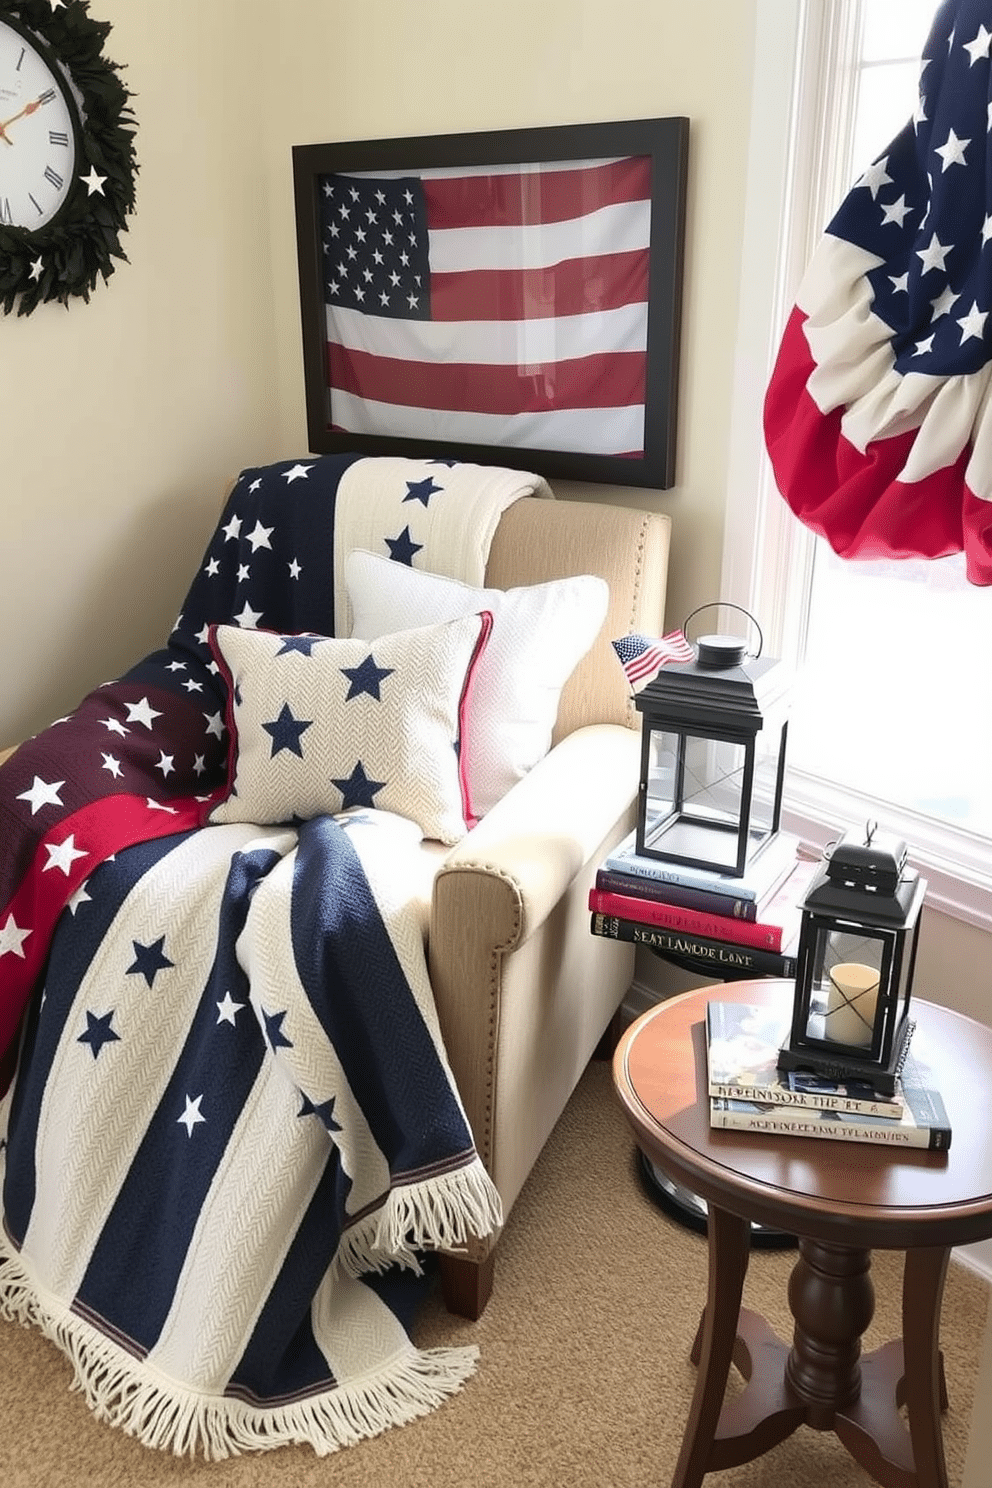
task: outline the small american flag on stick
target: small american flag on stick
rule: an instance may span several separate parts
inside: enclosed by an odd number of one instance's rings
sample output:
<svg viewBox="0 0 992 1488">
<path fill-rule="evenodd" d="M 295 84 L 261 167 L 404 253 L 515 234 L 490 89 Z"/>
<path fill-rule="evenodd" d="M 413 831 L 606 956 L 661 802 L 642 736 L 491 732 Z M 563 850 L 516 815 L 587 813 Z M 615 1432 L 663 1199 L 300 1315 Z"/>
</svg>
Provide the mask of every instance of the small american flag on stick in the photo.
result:
<svg viewBox="0 0 992 1488">
<path fill-rule="evenodd" d="M 650 679 L 666 664 L 692 662 L 695 658 L 694 648 L 679 629 L 659 638 L 648 637 L 638 634 L 632 634 L 613 640 L 612 644 L 627 677 L 633 687 Z"/>
</svg>

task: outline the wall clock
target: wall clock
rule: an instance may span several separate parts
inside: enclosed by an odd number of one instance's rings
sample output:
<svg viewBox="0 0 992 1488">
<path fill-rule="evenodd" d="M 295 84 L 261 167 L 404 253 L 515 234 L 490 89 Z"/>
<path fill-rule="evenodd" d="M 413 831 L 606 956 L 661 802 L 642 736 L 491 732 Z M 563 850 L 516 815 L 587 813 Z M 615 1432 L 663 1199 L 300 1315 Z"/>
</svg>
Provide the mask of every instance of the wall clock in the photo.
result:
<svg viewBox="0 0 992 1488">
<path fill-rule="evenodd" d="M 103 47 L 111 25 L 90 18 L 87 0 L 0 0 L 0 301 L 4 313 L 30 314 L 41 302 L 57 300 L 66 306 L 73 295 L 87 300 L 101 276 L 105 282 L 114 271 L 114 260 L 127 260 L 119 239 L 134 206 L 135 124 L 118 65 L 104 56 Z"/>
</svg>

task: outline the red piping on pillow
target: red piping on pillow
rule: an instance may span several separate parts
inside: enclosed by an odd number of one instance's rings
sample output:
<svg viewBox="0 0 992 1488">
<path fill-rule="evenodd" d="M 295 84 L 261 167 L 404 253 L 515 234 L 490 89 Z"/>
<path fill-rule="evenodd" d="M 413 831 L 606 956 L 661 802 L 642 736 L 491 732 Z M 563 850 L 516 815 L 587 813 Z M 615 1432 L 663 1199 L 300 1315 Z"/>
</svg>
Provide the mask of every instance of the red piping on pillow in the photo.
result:
<svg viewBox="0 0 992 1488">
<path fill-rule="evenodd" d="M 466 761 L 467 747 L 471 741 L 471 729 L 469 721 L 470 704 L 474 687 L 476 668 L 489 640 L 493 625 L 493 613 L 487 610 L 479 611 L 480 629 L 478 638 L 467 668 L 458 708 L 458 771 L 464 818 L 469 830 L 476 825 L 479 819 L 472 806 Z"/>
</svg>

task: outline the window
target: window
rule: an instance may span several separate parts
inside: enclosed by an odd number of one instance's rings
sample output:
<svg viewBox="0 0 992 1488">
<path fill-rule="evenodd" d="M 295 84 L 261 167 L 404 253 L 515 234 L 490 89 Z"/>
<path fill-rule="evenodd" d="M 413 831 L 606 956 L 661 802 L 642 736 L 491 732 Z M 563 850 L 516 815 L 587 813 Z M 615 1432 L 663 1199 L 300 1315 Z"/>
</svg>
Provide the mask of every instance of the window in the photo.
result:
<svg viewBox="0 0 992 1488">
<path fill-rule="evenodd" d="M 936 7 L 935 0 L 793 0 L 759 0 L 755 98 L 740 335 L 744 355 L 736 397 L 723 593 L 757 613 L 778 654 L 797 662 L 798 679 L 790 738 L 785 823 L 821 847 L 838 829 L 873 817 L 906 838 L 912 857 L 930 880 L 931 900 L 946 911 L 992 928 L 992 793 L 985 759 L 992 734 L 992 703 L 981 654 L 992 614 L 992 593 L 966 584 L 963 559 L 866 563 L 843 561 L 798 523 L 774 488 L 767 460 L 742 431 L 753 420 L 760 434 L 761 405 L 743 361 L 764 357 L 763 389 L 800 276 L 821 231 L 857 177 L 913 113 L 920 56 Z M 792 27 L 782 27 L 783 9 L 789 12 Z M 763 265 L 776 263 L 775 281 Z"/>
</svg>

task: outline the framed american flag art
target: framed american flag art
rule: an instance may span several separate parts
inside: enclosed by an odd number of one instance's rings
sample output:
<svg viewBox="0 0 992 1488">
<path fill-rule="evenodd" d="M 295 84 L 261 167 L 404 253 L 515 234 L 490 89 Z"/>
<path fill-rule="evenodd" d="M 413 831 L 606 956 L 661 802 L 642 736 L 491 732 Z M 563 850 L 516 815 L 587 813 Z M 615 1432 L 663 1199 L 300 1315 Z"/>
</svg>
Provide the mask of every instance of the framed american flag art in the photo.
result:
<svg viewBox="0 0 992 1488">
<path fill-rule="evenodd" d="M 293 162 L 308 436 L 314 454 L 350 450 L 496 463 L 568 479 L 665 489 L 674 484 L 682 275 L 689 120 L 675 117 L 620 122 L 295 146 Z"/>
</svg>

